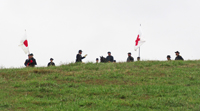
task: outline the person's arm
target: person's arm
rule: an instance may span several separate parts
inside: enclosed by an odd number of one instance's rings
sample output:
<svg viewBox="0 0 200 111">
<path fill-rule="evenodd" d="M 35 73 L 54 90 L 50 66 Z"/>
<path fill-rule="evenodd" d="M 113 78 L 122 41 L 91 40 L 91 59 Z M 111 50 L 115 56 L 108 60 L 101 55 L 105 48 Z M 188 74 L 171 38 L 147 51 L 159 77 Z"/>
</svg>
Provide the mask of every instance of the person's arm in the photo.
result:
<svg viewBox="0 0 200 111">
<path fill-rule="evenodd" d="M 183 60 L 185 60 L 181 57 L 183 56 L 180 56 L 182 61 Z"/>
<path fill-rule="evenodd" d="M 108 55 L 106 58 L 107 62 L 110 62 L 110 57 Z"/>
<path fill-rule="evenodd" d="M 111 60 L 111 62 L 114 62 L 114 57 L 112 55 Z"/>
<path fill-rule="evenodd" d="M 24 64 L 26 66 L 27 66 L 28 60 L 26 60 Z"/>
<path fill-rule="evenodd" d="M 33 59 L 33 64 L 36 65 L 37 65 L 36 59 Z"/>
<path fill-rule="evenodd" d="M 81 59 L 84 59 L 86 57 L 81 57 Z"/>
<path fill-rule="evenodd" d="M 133 57 L 130 57 L 130 61 L 133 62 L 134 61 Z"/>
</svg>

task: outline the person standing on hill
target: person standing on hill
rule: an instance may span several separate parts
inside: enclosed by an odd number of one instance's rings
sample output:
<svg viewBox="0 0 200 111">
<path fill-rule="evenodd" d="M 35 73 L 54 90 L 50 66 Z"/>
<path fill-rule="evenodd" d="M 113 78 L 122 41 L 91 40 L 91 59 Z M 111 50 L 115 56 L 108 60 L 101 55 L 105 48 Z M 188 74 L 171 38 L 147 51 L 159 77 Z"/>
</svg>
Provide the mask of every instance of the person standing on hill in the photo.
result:
<svg viewBox="0 0 200 111">
<path fill-rule="evenodd" d="M 130 51 L 128 54 L 127 62 L 134 62 L 134 58 L 132 57 Z"/>
<path fill-rule="evenodd" d="M 31 57 L 29 53 L 28 55 L 28 59 L 26 59 L 24 64 L 26 67 L 30 58 L 31 60 Z"/>
<path fill-rule="evenodd" d="M 140 61 L 140 57 L 137 57 L 137 61 Z"/>
<path fill-rule="evenodd" d="M 108 52 L 108 56 L 106 58 L 108 62 L 113 62 L 114 61 L 114 57 L 112 55 L 111 57 L 111 52 Z"/>
<path fill-rule="evenodd" d="M 180 56 L 180 53 L 181 52 L 177 51 L 175 52 L 176 56 L 175 60 L 185 60 L 181 57 L 183 56 Z"/>
<path fill-rule="evenodd" d="M 34 58 L 32 53 L 28 55 L 30 56 L 30 57 L 26 66 L 29 67 L 35 67 L 36 64 L 37 66 L 36 60 Z"/>
<path fill-rule="evenodd" d="M 169 55 L 167 55 L 167 60 L 170 61 L 171 60 L 171 56 Z"/>
<path fill-rule="evenodd" d="M 50 61 L 47 66 L 50 67 L 51 66 L 55 66 L 55 63 L 53 62 L 53 58 L 50 58 Z"/>
<path fill-rule="evenodd" d="M 77 55 L 76 56 L 76 62 L 82 62 L 82 58 L 83 60 L 87 55 L 86 53 L 86 55 L 82 57 L 82 50 L 79 50 Z"/>
<path fill-rule="evenodd" d="M 98 57 L 97 59 L 96 57 L 96 63 L 100 62 L 99 61 Z"/>
</svg>

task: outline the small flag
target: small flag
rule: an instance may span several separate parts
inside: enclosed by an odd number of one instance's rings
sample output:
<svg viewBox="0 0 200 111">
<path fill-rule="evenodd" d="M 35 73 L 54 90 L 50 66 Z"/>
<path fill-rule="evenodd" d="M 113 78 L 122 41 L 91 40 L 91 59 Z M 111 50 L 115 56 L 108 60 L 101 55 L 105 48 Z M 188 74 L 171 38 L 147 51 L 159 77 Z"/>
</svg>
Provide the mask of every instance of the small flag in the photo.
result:
<svg viewBox="0 0 200 111">
<path fill-rule="evenodd" d="M 134 47 L 135 51 L 142 45 L 142 44 L 146 42 L 145 38 L 142 36 L 142 32 L 141 27 L 140 25 L 139 32 L 139 33 L 135 41 L 135 49 Z"/>
<path fill-rule="evenodd" d="M 20 45 L 19 45 L 25 53 L 25 54 L 29 53 L 28 54 L 30 53 L 29 50 L 27 36 L 26 32 L 25 30 L 25 35 L 23 37 L 20 42 Z"/>
</svg>

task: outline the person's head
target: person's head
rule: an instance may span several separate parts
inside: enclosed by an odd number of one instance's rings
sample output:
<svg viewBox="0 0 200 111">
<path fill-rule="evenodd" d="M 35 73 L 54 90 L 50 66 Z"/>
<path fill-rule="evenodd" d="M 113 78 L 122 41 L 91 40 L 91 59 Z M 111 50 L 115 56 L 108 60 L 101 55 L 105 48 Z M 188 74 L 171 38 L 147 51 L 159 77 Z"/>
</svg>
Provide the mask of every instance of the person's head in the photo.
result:
<svg viewBox="0 0 200 111">
<path fill-rule="evenodd" d="M 33 53 L 32 53 L 28 55 L 31 57 L 29 58 L 33 58 Z"/>
<path fill-rule="evenodd" d="M 50 58 L 50 60 L 52 63 L 54 59 L 52 58 Z"/>
<path fill-rule="evenodd" d="M 115 63 L 116 63 L 116 60 L 112 61 Z"/>
<path fill-rule="evenodd" d="M 137 57 L 137 61 L 140 61 L 140 57 Z"/>
<path fill-rule="evenodd" d="M 175 52 L 176 56 L 179 56 L 180 52 L 178 51 Z"/>
<path fill-rule="evenodd" d="M 78 53 L 81 54 L 82 54 L 82 50 L 79 50 Z"/>
<path fill-rule="evenodd" d="M 109 50 L 108 55 L 109 56 L 111 56 L 111 52 Z"/>
<path fill-rule="evenodd" d="M 28 58 L 31 59 L 31 55 L 29 54 L 28 53 Z"/>
<path fill-rule="evenodd" d="M 99 59 L 97 57 L 96 59 L 96 63 L 98 63 Z"/>
<path fill-rule="evenodd" d="M 131 56 L 131 53 L 129 51 L 128 56 Z"/>
<path fill-rule="evenodd" d="M 167 60 L 171 60 L 171 56 L 169 55 L 167 55 Z"/>
</svg>

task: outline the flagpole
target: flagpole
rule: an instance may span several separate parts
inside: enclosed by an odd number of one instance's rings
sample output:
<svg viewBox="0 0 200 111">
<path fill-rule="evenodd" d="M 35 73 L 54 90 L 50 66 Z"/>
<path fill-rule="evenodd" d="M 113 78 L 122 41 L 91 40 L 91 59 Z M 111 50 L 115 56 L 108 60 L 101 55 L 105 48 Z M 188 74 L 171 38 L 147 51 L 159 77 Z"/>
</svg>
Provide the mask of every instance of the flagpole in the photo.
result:
<svg viewBox="0 0 200 111">
<path fill-rule="evenodd" d="M 140 46 L 139 48 L 139 58 L 140 56 Z M 140 26 L 141 28 L 141 23 Z"/>
<path fill-rule="evenodd" d="M 139 56 L 137 57 L 140 57 L 140 46 L 139 49 Z"/>
<path fill-rule="evenodd" d="M 28 49 L 28 54 L 30 54 L 29 47 Z M 26 28 L 25 30 L 25 35 L 26 33 Z"/>
</svg>

